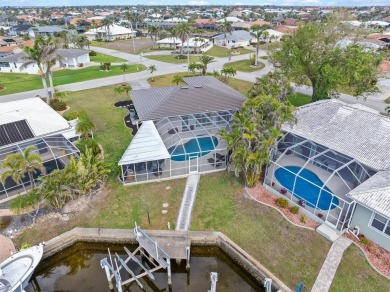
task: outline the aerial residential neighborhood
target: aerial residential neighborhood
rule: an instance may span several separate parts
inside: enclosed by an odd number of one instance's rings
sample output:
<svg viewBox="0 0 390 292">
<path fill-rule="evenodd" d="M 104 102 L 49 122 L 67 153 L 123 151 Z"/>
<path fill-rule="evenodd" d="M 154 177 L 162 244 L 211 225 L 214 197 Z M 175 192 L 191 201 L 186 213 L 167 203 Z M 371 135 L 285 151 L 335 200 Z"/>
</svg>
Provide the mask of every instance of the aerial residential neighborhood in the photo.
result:
<svg viewBox="0 0 390 292">
<path fill-rule="evenodd" d="M 319 1 L 286 1 L 276 4 L 252 5 L 212 2 L 166 3 L 95 3 L 91 0 L 73 1 L 58 5 L 45 0 L 38 4 L 27 0 L 16 3 L 6 0 L 0 10 L 0 291 L 319 291 L 390 291 L 390 5 L 379 0 L 368 3 L 346 0 L 332 4 Z"/>
</svg>

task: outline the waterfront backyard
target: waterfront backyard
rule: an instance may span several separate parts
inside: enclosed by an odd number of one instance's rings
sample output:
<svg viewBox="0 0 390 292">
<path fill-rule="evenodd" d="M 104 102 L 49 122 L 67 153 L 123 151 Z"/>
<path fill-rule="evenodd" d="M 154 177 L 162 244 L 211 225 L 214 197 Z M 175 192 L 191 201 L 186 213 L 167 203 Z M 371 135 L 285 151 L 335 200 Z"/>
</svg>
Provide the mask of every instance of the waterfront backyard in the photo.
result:
<svg viewBox="0 0 390 292">
<path fill-rule="evenodd" d="M 330 243 L 315 232 L 294 226 L 273 209 L 255 202 L 247 197 L 243 192 L 242 181 L 230 173 L 223 172 L 215 174 L 202 176 L 194 209 L 191 230 L 213 230 L 223 232 L 290 287 L 295 288 L 302 280 L 309 290 L 313 284 L 329 249 Z M 19 246 L 25 241 L 31 244 L 46 240 L 75 227 L 126 228 L 133 228 L 135 222 L 145 229 L 166 229 L 167 222 L 175 223 L 185 183 L 184 179 L 137 185 L 125 187 L 117 180 L 118 170 L 117 163 L 132 138 L 130 131 L 123 123 L 126 110 L 112 106 L 117 101 L 122 100 L 124 96 L 116 96 L 112 86 L 70 93 L 64 99 L 71 108 L 85 110 L 95 125 L 95 137 L 103 147 L 112 170 L 105 187 L 93 202 L 93 206 L 66 221 L 54 220 L 38 223 L 18 236 L 16 241 Z M 336 276 L 331 291 L 390 291 L 390 281 L 376 273 L 369 265 L 362 254 L 353 249 L 351 254 L 348 250 Z M 168 214 L 162 215 L 162 203 L 169 203 Z M 147 209 L 150 213 L 151 223 L 148 225 Z M 234 85 L 241 88 L 238 80 Z"/>
</svg>

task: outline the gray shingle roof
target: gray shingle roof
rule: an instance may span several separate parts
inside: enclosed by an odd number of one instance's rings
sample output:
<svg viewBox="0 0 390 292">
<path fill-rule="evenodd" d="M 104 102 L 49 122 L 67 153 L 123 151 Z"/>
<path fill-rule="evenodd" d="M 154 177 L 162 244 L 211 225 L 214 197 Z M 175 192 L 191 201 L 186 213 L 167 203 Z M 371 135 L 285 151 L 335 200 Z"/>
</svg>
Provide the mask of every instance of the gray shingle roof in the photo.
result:
<svg viewBox="0 0 390 292">
<path fill-rule="evenodd" d="M 246 98 L 245 96 L 211 76 L 202 76 L 198 77 L 191 77 L 183 79 L 187 86 L 183 87 L 177 86 L 137 90 L 133 90 L 130 94 L 139 117 L 141 121 L 152 120 L 156 120 L 161 118 L 189 114 L 216 111 L 220 111 L 232 109 L 238 109 Z"/>
<path fill-rule="evenodd" d="M 65 58 L 69 58 L 81 56 L 85 54 L 88 54 L 89 52 L 88 50 L 76 49 L 57 49 L 57 54 Z M 6 56 L 2 58 L 0 58 L 0 62 L 24 62 L 23 58 L 28 56 L 25 52 L 19 52 L 21 53 L 11 54 Z"/>
<path fill-rule="evenodd" d="M 295 125 L 284 124 L 282 129 L 318 143 L 324 146 L 335 150 L 343 154 L 356 159 L 363 164 L 376 170 L 383 170 L 390 169 L 390 153 L 389 149 L 390 141 L 390 118 L 383 116 L 378 112 L 362 105 L 355 105 L 347 104 L 338 100 L 333 99 L 313 103 L 299 108 L 296 112 L 298 121 Z"/>
<path fill-rule="evenodd" d="M 58 32 L 67 31 L 66 29 L 56 26 L 42 26 L 41 27 L 33 28 L 33 29 L 38 31 L 36 32 L 49 33 L 53 33 Z"/>
<path fill-rule="evenodd" d="M 360 204 L 374 210 L 378 213 L 390 218 L 390 170 L 386 170 L 384 171 L 380 171 L 351 191 L 348 195 L 350 197 Z"/>
</svg>

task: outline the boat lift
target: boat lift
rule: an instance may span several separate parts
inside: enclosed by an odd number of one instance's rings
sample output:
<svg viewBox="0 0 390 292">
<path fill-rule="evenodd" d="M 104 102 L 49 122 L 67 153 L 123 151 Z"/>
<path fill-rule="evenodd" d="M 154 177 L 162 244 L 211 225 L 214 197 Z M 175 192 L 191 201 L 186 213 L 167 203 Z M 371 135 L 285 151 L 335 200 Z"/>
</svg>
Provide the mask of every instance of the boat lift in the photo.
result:
<svg viewBox="0 0 390 292">
<path fill-rule="evenodd" d="M 155 280 L 153 273 L 154 272 L 160 269 L 166 269 L 168 277 L 168 285 L 171 285 L 171 271 L 170 256 L 159 246 L 157 242 L 148 236 L 140 227 L 136 226 L 134 230 L 139 246 L 134 252 L 130 252 L 125 246 L 124 249 L 128 257 L 124 260 L 117 254 L 115 254 L 114 260 L 108 248 L 109 257 L 105 258 L 100 261 L 101 267 L 105 270 L 110 289 L 113 290 L 113 278 L 115 278 L 115 284 L 118 292 L 122 292 L 122 286 L 129 284 L 135 281 L 142 290 L 143 286 L 139 279 L 147 275 L 151 280 Z M 131 260 L 135 262 L 142 270 L 143 272 L 137 275 L 131 270 L 127 264 Z M 139 254 L 147 259 L 148 259 L 149 264 L 152 268 L 149 269 L 139 261 L 135 254 Z M 126 280 L 122 280 L 120 273 L 123 268 L 131 277 Z"/>
</svg>

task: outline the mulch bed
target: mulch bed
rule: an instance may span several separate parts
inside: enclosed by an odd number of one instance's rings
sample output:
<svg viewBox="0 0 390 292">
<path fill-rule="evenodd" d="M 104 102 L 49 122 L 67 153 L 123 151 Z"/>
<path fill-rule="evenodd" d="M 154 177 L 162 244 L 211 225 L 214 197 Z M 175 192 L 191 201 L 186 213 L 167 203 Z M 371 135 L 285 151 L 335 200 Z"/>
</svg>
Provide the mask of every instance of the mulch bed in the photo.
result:
<svg viewBox="0 0 390 292">
<path fill-rule="evenodd" d="M 258 183 L 255 187 L 251 188 L 247 188 L 249 195 L 254 199 L 261 202 L 274 207 L 281 211 L 286 218 L 291 222 L 297 225 L 314 229 L 318 227 L 320 224 L 306 216 L 306 223 L 301 222 L 300 218 L 301 218 L 302 213 L 298 212 L 296 215 L 290 212 L 289 208 L 284 208 L 280 207 L 275 203 L 278 197 L 271 192 L 267 190 L 263 187 L 261 183 Z"/>
<path fill-rule="evenodd" d="M 371 264 L 379 271 L 386 276 L 390 278 L 390 252 L 375 243 L 370 241 L 368 244 L 364 244 L 358 240 L 355 236 L 349 233 L 344 233 L 344 237 L 345 236 L 350 239 L 358 245 L 364 252 L 366 257 Z"/>
</svg>

